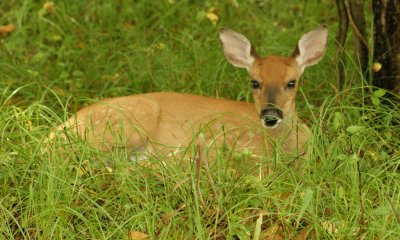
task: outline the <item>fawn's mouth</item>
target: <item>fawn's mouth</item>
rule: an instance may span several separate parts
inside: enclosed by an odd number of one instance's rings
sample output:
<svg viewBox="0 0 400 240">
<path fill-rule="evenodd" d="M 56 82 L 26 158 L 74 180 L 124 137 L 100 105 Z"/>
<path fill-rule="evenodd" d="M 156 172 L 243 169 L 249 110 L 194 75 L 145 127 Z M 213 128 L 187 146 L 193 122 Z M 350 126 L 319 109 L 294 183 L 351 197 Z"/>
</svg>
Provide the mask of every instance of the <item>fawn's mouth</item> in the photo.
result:
<svg viewBox="0 0 400 240">
<path fill-rule="evenodd" d="M 272 116 L 268 115 L 267 116 L 263 116 L 261 119 L 261 121 L 264 127 L 272 129 L 276 128 L 280 123 L 281 123 L 282 119 L 276 116 Z"/>
<path fill-rule="evenodd" d="M 264 127 L 272 129 L 277 127 L 281 122 L 283 118 L 283 114 L 282 111 L 276 108 L 267 108 L 262 110 L 260 115 L 261 121 Z"/>
</svg>

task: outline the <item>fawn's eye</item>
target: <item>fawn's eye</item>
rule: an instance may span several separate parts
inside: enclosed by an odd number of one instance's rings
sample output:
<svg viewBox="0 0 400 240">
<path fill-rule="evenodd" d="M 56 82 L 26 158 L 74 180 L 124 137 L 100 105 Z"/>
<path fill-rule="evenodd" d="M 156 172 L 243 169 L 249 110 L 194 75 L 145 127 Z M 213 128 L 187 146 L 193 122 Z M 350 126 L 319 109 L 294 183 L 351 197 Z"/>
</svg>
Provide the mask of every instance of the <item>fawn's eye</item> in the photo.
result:
<svg viewBox="0 0 400 240">
<path fill-rule="evenodd" d="M 261 87 L 260 83 L 256 80 L 251 80 L 251 85 L 253 89 L 260 89 Z"/>
<path fill-rule="evenodd" d="M 290 89 L 291 89 L 295 88 L 296 84 L 296 80 L 291 80 L 287 83 L 287 87 Z"/>
</svg>

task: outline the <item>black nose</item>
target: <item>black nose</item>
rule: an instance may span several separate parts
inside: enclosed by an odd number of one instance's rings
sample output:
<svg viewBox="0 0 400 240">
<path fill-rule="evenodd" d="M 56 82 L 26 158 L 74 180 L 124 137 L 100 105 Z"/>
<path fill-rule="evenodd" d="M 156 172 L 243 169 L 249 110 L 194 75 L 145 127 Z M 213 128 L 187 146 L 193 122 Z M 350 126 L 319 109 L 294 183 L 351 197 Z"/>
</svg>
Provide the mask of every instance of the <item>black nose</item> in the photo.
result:
<svg viewBox="0 0 400 240">
<path fill-rule="evenodd" d="M 283 113 L 281 110 L 274 107 L 267 107 L 269 108 L 262 109 L 261 112 L 260 117 L 261 119 L 267 127 L 271 127 L 275 126 L 278 122 L 279 120 L 283 119 Z"/>
</svg>

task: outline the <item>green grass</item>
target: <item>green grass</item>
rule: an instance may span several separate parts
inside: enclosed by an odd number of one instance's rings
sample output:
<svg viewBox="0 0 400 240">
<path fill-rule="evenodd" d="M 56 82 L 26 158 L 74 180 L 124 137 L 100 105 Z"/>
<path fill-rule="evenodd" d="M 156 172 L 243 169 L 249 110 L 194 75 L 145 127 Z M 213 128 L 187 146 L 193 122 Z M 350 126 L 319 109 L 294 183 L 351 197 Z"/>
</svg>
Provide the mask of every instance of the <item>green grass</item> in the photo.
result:
<svg viewBox="0 0 400 240">
<path fill-rule="evenodd" d="M 334 89 L 337 63 L 334 39 L 337 27 L 335 6 L 332 1 L 173 1 L 55 1 L 55 13 L 39 16 L 44 1 L 5 0 L 0 3 L 0 25 L 16 24 L 16 30 L 0 40 L 0 185 L 0 239 L 127 239 L 130 230 L 149 234 L 153 239 L 204 239 L 221 236 L 227 239 L 251 239 L 254 235 L 278 232 L 290 240 L 302 232 L 309 232 L 320 239 L 400 239 L 400 124 L 399 104 L 373 105 L 370 100 L 373 91 L 358 73 L 352 53 L 348 52 L 346 69 L 348 88 L 337 97 Z M 57 142 L 50 145 L 44 142 L 50 131 L 77 110 L 97 99 L 156 91 L 173 91 L 251 101 L 251 94 L 246 73 L 229 65 L 223 56 L 218 38 L 218 28 L 223 26 L 237 30 L 248 36 L 261 54 L 291 54 L 300 35 L 324 23 L 328 25 L 331 34 L 327 53 L 323 61 L 305 72 L 298 97 L 298 110 L 303 119 L 312 128 L 311 153 L 301 172 L 286 165 L 284 159 L 278 159 L 274 166 L 274 173 L 261 181 L 249 176 L 236 177 L 223 169 L 202 170 L 199 189 L 195 169 L 185 169 L 176 164 L 150 169 L 131 163 L 125 150 L 103 153 L 89 147 L 81 141 L 68 144 Z M 215 26 L 205 17 L 208 11 L 214 11 L 220 18 Z M 226 156 L 222 153 L 216 160 L 224 163 Z M 161 165 L 160 160 L 155 158 L 154 162 Z"/>
</svg>

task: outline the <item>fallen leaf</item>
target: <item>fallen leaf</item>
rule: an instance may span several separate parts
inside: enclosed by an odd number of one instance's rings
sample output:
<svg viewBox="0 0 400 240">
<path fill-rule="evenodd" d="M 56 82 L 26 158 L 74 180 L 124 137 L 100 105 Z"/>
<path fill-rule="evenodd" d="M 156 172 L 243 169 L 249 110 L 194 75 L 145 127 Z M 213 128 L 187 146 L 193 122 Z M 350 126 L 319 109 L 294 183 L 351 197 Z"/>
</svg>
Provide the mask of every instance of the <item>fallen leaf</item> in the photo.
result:
<svg viewBox="0 0 400 240">
<path fill-rule="evenodd" d="M 158 43 L 153 46 L 157 49 L 161 49 L 161 50 L 166 48 L 166 44 L 162 43 Z"/>
<path fill-rule="evenodd" d="M 322 227 L 322 228 L 330 234 L 333 235 L 333 234 L 337 234 L 338 232 L 338 228 L 330 221 L 325 221 L 321 223 Z"/>
<path fill-rule="evenodd" d="M 128 231 L 128 240 L 145 240 L 150 239 L 150 236 L 147 234 L 137 231 Z"/>
<path fill-rule="evenodd" d="M 9 25 L 1 26 L 0 27 L 0 37 L 4 37 L 5 36 L 9 33 L 10 33 L 16 29 L 16 26 L 13 24 L 7 24 Z"/>
<path fill-rule="evenodd" d="M 285 237 L 282 228 L 278 225 L 274 225 L 276 226 L 273 226 L 264 231 L 260 234 L 260 239 L 267 240 L 281 240 L 285 239 Z"/>
<path fill-rule="evenodd" d="M 184 204 L 179 207 L 179 208 L 174 210 L 169 213 L 165 214 L 162 215 L 161 219 L 164 224 L 166 224 L 175 216 L 182 210 L 186 208 L 186 205 Z"/>
<path fill-rule="evenodd" d="M 307 228 L 306 228 L 302 230 L 301 230 L 298 235 L 297 235 L 295 239 L 298 240 L 315 239 L 316 239 L 316 237 L 315 230 L 311 230 Z"/>
<path fill-rule="evenodd" d="M 214 24 L 217 22 L 219 18 L 218 15 L 214 14 L 216 13 L 208 12 L 207 15 L 206 15 L 209 20 Z"/>
<path fill-rule="evenodd" d="M 47 14 L 51 14 L 55 13 L 55 10 L 54 3 L 50 1 L 49 2 L 45 2 L 40 10 L 39 9 L 38 15 L 41 17 L 43 17 L 47 15 Z"/>
<path fill-rule="evenodd" d="M 30 102 L 25 99 L 21 97 L 17 96 L 12 96 L 12 97 L 7 99 L 3 104 L 6 106 L 17 106 L 28 105 L 29 103 Z"/>
<path fill-rule="evenodd" d="M 219 17 L 216 12 L 216 10 L 213 6 L 212 9 L 211 7 L 207 13 L 206 12 L 206 17 L 210 20 L 213 25 L 216 25 L 217 21 L 218 23 Z"/>
<path fill-rule="evenodd" d="M 51 2 L 48 2 L 44 3 L 44 4 L 42 8 L 49 13 L 54 13 L 55 11 L 54 3 L 50 1 Z"/>
<path fill-rule="evenodd" d="M 173 189 L 172 192 L 173 193 L 177 192 L 175 191 L 177 190 L 183 186 L 189 179 L 190 181 L 190 177 L 186 177 L 188 178 L 185 178 L 181 180 L 177 183 L 176 184 Z"/>
<path fill-rule="evenodd" d="M 86 46 L 84 42 L 79 42 L 76 44 L 76 48 L 80 49 L 84 49 Z"/>
<path fill-rule="evenodd" d="M 88 192 L 93 195 L 96 196 L 99 194 L 100 193 L 98 193 L 94 190 L 87 187 L 80 187 L 80 191 L 84 191 Z"/>
<path fill-rule="evenodd" d="M 33 129 L 33 125 L 31 121 L 28 121 L 26 124 L 27 129 L 30 131 Z"/>
<path fill-rule="evenodd" d="M 131 21 L 127 21 L 123 23 L 123 28 L 124 26 L 125 30 L 130 30 L 134 28 L 135 27 L 135 23 Z"/>
</svg>

